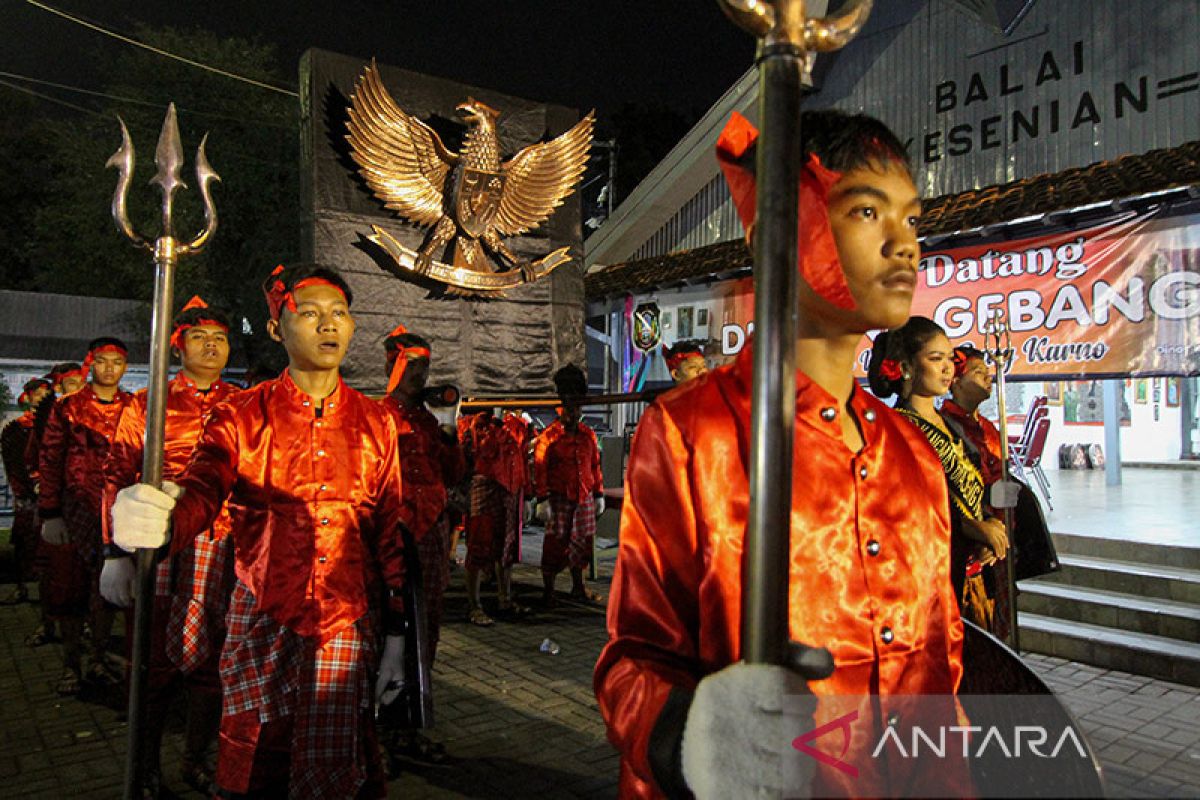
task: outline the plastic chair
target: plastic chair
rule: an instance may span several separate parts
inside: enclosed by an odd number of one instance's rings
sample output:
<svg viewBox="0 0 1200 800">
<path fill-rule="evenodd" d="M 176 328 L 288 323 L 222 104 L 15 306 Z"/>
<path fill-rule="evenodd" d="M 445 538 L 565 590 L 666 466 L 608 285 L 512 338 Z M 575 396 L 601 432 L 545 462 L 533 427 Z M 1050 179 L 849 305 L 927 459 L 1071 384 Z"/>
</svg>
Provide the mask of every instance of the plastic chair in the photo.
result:
<svg viewBox="0 0 1200 800">
<path fill-rule="evenodd" d="M 1037 485 L 1045 499 L 1048 508 L 1053 511 L 1053 506 L 1051 502 L 1049 484 L 1041 466 L 1041 462 L 1050 427 L 1050 421 L 1047 415 L 1042 415 L 1038 421 L 1029 442 L 1018 455 L 1015 449 L 1010 453 L 1013 471 L 1028 483 L 1025 477 L 1027 471 L 1033 475 Z"/>
<path fill-rule="evenodd" d="M 1026 413 L 1026 419 L 1021 434 L 1011 435 L 1008 438 L 1010 445 L 1027 445 L 1035 429 L 1038 420 L 1042 416 L 1048 415 L 1048 398 L 1044 396 L 1035 396 L 1032 401 Z"/>
</svg>

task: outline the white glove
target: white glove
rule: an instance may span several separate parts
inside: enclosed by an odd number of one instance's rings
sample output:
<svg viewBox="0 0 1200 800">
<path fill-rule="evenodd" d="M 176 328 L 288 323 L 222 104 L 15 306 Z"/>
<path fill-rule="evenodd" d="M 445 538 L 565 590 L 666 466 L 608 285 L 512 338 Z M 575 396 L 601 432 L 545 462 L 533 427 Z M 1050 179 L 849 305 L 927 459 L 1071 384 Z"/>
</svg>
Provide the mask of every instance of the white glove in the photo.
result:
<svg viewBox="0 0 1200 800">
<path fill-rule="evenodd" d="M 405 678 L 404 671 L 404 659 L 405 641 L 403 636 L 395 635 L 388 635 L 386 639 L 375 688 L 376 703 L 380 705 L 388 705 L 396 699 L 403 687 Z"/>
<path fill-rule="evenodd" d="M 595 498 L 595 515 L 598 517 L 602 515 L 606 508 L 605 496 L 601 495 Z"/>
<path fill-rule="evenodd" d="M 44 542 L 53 545 L 66 545 L 69 541 L 69 533 L 65 521 L 60 517 L 46 520 L 42 523 L 41 530 L 41 536 Z"/>
<path fill-rule="evenodd" d="M 547 499 L 537 504 L 535 512 L 537 518 L 545 525 L 549 524 L 551 517 L 550 501 Z"/>
<path fill-rule="evenodd" d="M 793 739 L 800 733 L 811 729 L 815 701 L 802 677 L 785 667 L 738 662 L 700 681 L 688 711 L 682 741 L 682 772 L 687 785 L 698 799 L 808 796 L 815 760 L 791 748 Z"/>
<path fill-rule="evenodd" d="M 124 608 L 130 607 L 133 603 L 134 587 L 136 575 L 136 566 L 132 558 L 125 557 L 105 558 L 100 578 L 100 592 L 103 598 L 113 605 Z"/>
<path fill-rule="evenodd" d="M 994 508 L 1012 508 L 1016 507 L 1021 487 L 1020 484 L 1013 481 L 998 481 L 991 486 L 990 491 L 990 505 Z"/>
<path fill-rule="evenodd" d="M 456 429 L 457 421 L 459 416 L 461 403 L 461 396 L 460 400 L 452 406 L 436 407 L 429 407 L 430 412 L 438 422 L 440 426 L 452 429 Z"/>
<path fill-rule="evenodd" d="M 164 481 L 162 491 L 148 484 L 141 483 L 119 490 L 112 507 L 113 539 L 115 544 L 130 552 L 138 548 L 159 548 L 169 540 L 168 532 L 172 511 L 182 490 L 175 484 Z"/>
</svg>

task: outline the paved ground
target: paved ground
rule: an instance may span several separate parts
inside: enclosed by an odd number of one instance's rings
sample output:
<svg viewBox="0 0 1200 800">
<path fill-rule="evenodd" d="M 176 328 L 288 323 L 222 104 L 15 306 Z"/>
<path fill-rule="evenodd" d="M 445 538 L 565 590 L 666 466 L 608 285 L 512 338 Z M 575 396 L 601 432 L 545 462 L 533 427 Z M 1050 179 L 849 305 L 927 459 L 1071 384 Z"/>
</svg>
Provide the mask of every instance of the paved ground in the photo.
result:
<svg viewBox="0 0 1200 800">
<path fill-rule="evenodd" d="M 1195 521 L 1200 515 L 1200 471 L 1193 469 L 1158 469 L 1126 466 L 1122 470 L 1122 483 L 1117 486 L 1106 486 L 1104 470 L 1075 471 L 1047 469 L 1045 473 L 1051 486 L 1051 501 L 1054 507 L 1046 512 L 1048 525 L 1054 532 L 1122 539 L 1144 543 L 1192 547 L 1200 547 L 1200 527 Z"/>
<path fill-rule="evenodd" d="M 466 606 L 459 573 L 455 574 L 435 679 L 439 719 L 434 734 L 458 760 L 453 766 L 401 773 L 392 783 L 390 796 L 408 798 L 610 798 L 616 795 L 617 757 L 606 739 L 591 688 L 591 670 L 605 637 L 602 610 L 564 602 L 556 611 L 540 611 L 527 621 L 479 628 L 461 622 Z M 52 694 L 60 663 L 57 645 L 32 650 L 21 642 L 36 622 L 33 605 L 0 608 L 0 795 L 34 798 L 119 797 L 127 731 L 118 711 L 91 697 L 61 699 Z M 1039 656 L 1028 659 L 1077 714 L 1104 764 L 1112 796 L 1200 797 L 1200 690 Z M 181 719 L 172 719 L 163 753 L 168 782 L 174 779 L 182 740 Z M 540 575 L 529 567 L 518 567 L 518 581 L 530 606 L 540 594 Z M 603 592 L 615 551 L 609 549 L 602 558 L 600 588 Z M 540 653 L 539 646 L 548 636 L 562 648 L 558 656 Z M 536 536 L 526 538 L 525 559 L 536 562 Z"/>
</svg>

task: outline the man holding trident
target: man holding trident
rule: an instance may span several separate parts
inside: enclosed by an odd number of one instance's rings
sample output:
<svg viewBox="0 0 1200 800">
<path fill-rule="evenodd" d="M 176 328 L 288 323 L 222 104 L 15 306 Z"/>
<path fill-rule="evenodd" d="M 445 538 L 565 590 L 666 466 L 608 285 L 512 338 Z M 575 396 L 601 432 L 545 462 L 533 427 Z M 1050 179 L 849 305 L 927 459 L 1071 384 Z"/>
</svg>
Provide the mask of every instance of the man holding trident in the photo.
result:
<svg viewBox="0 0 1200 800">
<path fill-rule="evenodd" d="M 951 768 L 930 775 L 893 759 L 871 760 L 871 745 L 902 708 L 904 695 L 942 695 L 931 703 L 954 724 L 953 694 L 961 676 L 962 627 L 948 577 L 949 532 L 945 483 L 939 462 L 920 436 L 886 406 L 857 387 L 851 375 L 857 346 L 866 331 L 902 324 L 908 317 L 916 281 L 920 203 L 899 139 L 878 120 L 831 111 L 798 113 L 800 67 L 808 49 L 841 46 L 860 26 L 869 3 L 858 3 L 838 21 L 806 20 L 803 2 L 747 2 L 726 9 L 763 36 L 762 137 L 738 115 L 722 134 L 717 150 L 739 213 L 755 244 L 756 341 L 733 362 L 662 396 L 643 416 L 630 453 L 618 559 L 607 620 L 611 638 L 596 667 L 595 690 L 613 742 L 622 753 L 621 797 L 887 796 L 896 794 L 964 796 L 972 791 L 964 773 Z M 850 718 L 857 722 L 811 744 L 802 736 Z M 788 644 L 789 640 L 829 648 L 826 652 Z M 759 187 L 750 168 L 757 148 Z"/>
<path fill-rule="evenodd" d="M 280 377 L 253 387 L 214 409 L 178 487 L 161 491 L 143 483 L 120 491 L 113 507 L 114 542 L 122 547 L 159 547 L 167 543 L 175 554 L 210 527 L 224 504 L 229 508 L 237 580 L 230 603 L 220 669 L 223 702 L 216 781 L 222 797 L 383 798 L 385 785 L 374 728 L 373 701 L 389 702 L 400 692 L 404 664 L 402 595 L 405 567 L 401 526 L 408 524 L 402 495 L 396 422 L 382 405 L 345 385 L 339 369 L 354 331 L 351 290 L 337 271 L 318 264 L 276 268 L 263 285 L 270 314 L 267 333 L 286 348 L 290 365 Z M 374 693 L 369 681 L 377 663 L 379 667 Z M 376 641 L 383 641 L 382 660 L 376 654 Z"/>
</svg>

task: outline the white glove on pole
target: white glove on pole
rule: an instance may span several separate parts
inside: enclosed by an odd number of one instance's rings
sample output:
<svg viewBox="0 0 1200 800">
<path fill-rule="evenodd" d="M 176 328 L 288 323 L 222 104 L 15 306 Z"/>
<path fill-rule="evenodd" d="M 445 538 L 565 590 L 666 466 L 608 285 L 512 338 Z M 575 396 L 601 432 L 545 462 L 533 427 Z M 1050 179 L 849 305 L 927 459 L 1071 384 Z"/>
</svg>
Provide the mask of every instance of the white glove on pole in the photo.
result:
<svg viewBox="0 0 1200 800">
<path fill-rule="evenodd" d="M 428 407 L 430 412 L 438 422 L 440 426 L 455 429 L 459 413 L 460 401 L 452 406 L 436 407 Z"/>
<path fill-rule="evenodd" d="M 994 508 L 1012 508 L 1016 507 L 1021 487 L 1020 484 L 1013 481 L 999 481 L 990 486 L 990 505 Z"/>
<path fill-rule="evenodd" d="M 682 739 L 682 770 L 685 782 L 698 799 L 808 796 L 815 760 L 793 750 L 792 739 L 811 728 L 815 701 L 802 677 L 785 667 L 738 662 L 700 681 L 688 711 Z M 785 714 L 785 696 L 791 696 Z"/>
<path fill-rule="evenodd" d="M 46 520 L 42 523 L 41 530 L 41 537 L 47 544 L 56 545 L 64 545 L 68 543 L 69 539 L 69 533 L 65 521 L 60 517 Z"/>
<path fill-rule="evenodd" d="M 397 635 L 388 635 L 386 639 L 375 688 L 375 695 L 376 703 L 380 705 L 387 705 L 396 699 L 404 685 L 404 660 L 405 640 L 403 636 Z"/>
<path fill-rule="evenodd" d="M 105 600 L 118 607 L 127 608 L 133 604 L 134 586 L 136 575 L 136 566 L 133 559 L 128 557 L 105 558 L 100 578 L 100 593 Z"/>
<path fill-rule="evenodd" d="M 157 549 L 170 540 L 168 532 L 172 510 L 181 491 L 178 486 L 170 482 L 164 482 L 162 491 L 144 482 L 127 487 L 118 492 L 112 507 L 113 541 L 123 549 L 131 552 L 139 548 Z"/>
<path fill-rule="evenodd" d="M 547 499 L 537 504 L 536 510 L 535 512 L 538 519 L 545 525 L 549 524 L 551 517 L 550 501 Z"/>
<path fill-rule="evenodd" d="M 606 508 L 606 501 L 604 496 L 601 495 L 595 498 L 595 515 L 598 517 L 602 515 Z"/>
</svg>

